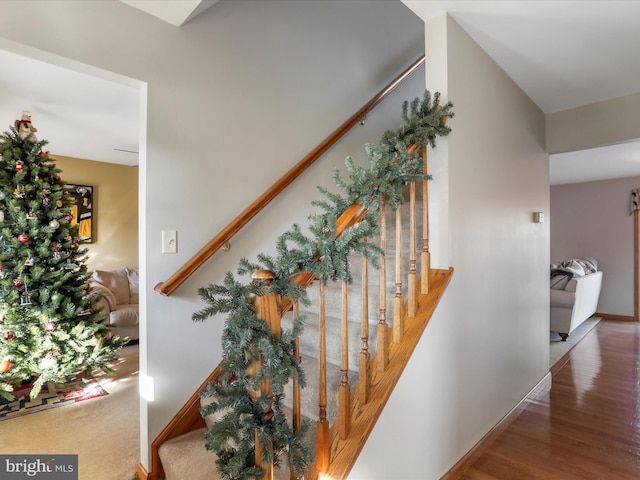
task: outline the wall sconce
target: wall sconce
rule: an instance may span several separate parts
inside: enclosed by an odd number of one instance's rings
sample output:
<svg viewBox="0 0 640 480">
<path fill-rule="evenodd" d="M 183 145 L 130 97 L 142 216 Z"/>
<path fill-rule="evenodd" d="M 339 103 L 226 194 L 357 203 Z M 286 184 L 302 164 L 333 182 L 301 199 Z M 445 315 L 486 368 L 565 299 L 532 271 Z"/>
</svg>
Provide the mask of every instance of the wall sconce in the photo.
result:
<svg viewBox="0 0 640 480">
<path fill-rule="evenodd" d="M 544 223 L 544 213 L 542 212 L 533 212 L 533 222 L 536 223 Z"/>
</svg>

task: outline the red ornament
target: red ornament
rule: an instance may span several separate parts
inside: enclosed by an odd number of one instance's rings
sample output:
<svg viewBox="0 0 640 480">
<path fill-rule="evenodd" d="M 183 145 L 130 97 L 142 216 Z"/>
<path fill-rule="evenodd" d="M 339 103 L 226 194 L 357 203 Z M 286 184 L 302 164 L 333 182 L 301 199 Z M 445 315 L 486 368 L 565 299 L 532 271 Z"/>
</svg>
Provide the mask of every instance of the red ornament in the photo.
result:
<svg viewBox="0 0 640 480">
<path fill-rule="evenodd" d="M 44 151 L 41 150 L 39 154 L 40 157 L 44 157 L 46 155 Z"/>
<path fill-rule="evenodd" d="M 11 331 L 9 331 L 5 333 L 3 337 L 5 341 L 8 341 L 14 338 L 15 338 L 15 334 Z"/>
<path fill-rule="evenodd" d="M 29 240 L 29 236 L 27 234 L 23 233 L 24 234 L 20 234 L 18 237 L 19 242 L 24 244 L 25 243 Z"/>
<path fill-rule="evenodd" d="M 23 168 L 23 162 L 19 160 L 16 163 L 15 170 L 17 171 L 21 171 Z"/>
<path fill-rule="evenodd" d="M 73 220 L 73 216 L 69 213 L 65 215 L 65 219 L 70 222 Z"/>
<path fill-rule="evenodd" d="M 22 286 L 22 281 L 21 283 L 20 279 L 14 279 L 13 282 L 12 281 L 14 287 L 18 288 Z"/>
<path fill-rule="evenodd" d="M 6 360 L 2 360 L 4 361 L 0 361 L 0 372 L 5 372 L 11 369 L 12 365 L 10 361 Z"/>
<path fill-rule="evenodd" d="M 55 331 L 56 327 L 56 324 L 52 321 L 50 321 L 46 323 L 45 329 L 47 332 L 51 332 Z"/>
</svg>

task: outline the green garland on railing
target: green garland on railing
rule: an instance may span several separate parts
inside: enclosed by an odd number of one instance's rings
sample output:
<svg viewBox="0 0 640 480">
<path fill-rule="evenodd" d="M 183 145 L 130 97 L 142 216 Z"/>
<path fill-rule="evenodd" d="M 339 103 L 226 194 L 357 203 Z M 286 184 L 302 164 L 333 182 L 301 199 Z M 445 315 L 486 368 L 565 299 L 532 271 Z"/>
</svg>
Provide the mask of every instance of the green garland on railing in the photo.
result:
<svg viewBox="0 0 640 480">
<path fill-rule="evenodd" d="M 193 321 L 201 321 L 218 314 L 227 314 L 227 319 L 222 337 L 223 357 L 219 382 L 213 382 L 201 392 L 201 397 L 210 397 L 211 403 L 202 408 L 202 416 L 217 414 L 218 418 L 206 433 L 206 448 L 216 453 L 218 469 L 224 479 L 237 480 L 262 478 L 264 471 L 255 465 L 256 430 L 262 449 L 264 463 L 274 462 L 277 467 L 286 455 L 288 465 L 299 478 L 303 477 L 308 465 L 313 462 L 313 454 L 303 440 L 310 425 L 306 421 L 298 432 L 287 423 L 283 407 L 284 388 L 292 380 L 297 380 L 303 388 L 305 384 L 304 372 L 294 356 L 294 341 L 302 332 L 305 320 L 301 316 L 294 318 L 292 329 L 284 329 L 279 339 L 257 315 L 252 298 L 273 293 L 309 304 L 305 290 L 291 284 L 292 278 L 303 272 L 311 273 L 321 281 L 353 281 L 348 258 L 352 252 L 360 253 L 377 267 L 377 258 L 384 253 L 376 246 L 365 240 L 379 234 L 378 219 L 383 202 L 394 210 L 401 204 L 403 187 L 410 182 L 425 180 L 421 155 L 408 153 L 407 146 L 412 145 L 435 147 L 435 138 L 451 133 L 445 121 L 453 115 L 451 102 L 439 105 L 440 94 L 426 91 L 423 98 L 403 103 L 402 124 L 398 130 L 385 132 L 378 146 L 367 145 L 366 149 L 371 162 L 369 170 L 359 166 L 350 158 L 346 159 L 348 182 L 335 170 L 333 177 L 342 194 L 319 188 L 326 198 L 311 203 L 322 211 L 309 216 L 309 233 L 305 234 L 297 224 L 277 239 L 276 257 L 264 254 L 258 255 L 257 264 L 242 259 L 236 274 L 244 278 L 257 270 L 270 270 L 275 278 L 268 286 L 260 282 L 241 283 L 229 271 L 221 285 L 210 285 L 197 290 L 208 306 L 193 314 Z M 356 202 L 368 210 L 361 222 L 336 235 L 336 221 L 346 208 Z M 249 391 L 259 391 L 263 379 L 270 380 L 274 395 L 265 394 L 254 400 Z M 249 371 L 252 365 L 262 358 L 263 368 L 252 376 Z"/>
</svg>

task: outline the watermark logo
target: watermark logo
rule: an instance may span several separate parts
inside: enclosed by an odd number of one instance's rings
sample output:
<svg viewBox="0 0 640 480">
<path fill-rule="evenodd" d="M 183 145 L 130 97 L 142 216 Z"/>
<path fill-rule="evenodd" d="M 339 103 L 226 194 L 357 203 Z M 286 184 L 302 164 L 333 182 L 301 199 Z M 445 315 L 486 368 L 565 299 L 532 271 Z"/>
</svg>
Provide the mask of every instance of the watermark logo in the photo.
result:
<svg viewBox="0 0 640 480">
<path fill-rule="evenodd" d="M 0 479 L 5 480 L 78 480 L 78 455 L 0 455 Z"/>
</svg>

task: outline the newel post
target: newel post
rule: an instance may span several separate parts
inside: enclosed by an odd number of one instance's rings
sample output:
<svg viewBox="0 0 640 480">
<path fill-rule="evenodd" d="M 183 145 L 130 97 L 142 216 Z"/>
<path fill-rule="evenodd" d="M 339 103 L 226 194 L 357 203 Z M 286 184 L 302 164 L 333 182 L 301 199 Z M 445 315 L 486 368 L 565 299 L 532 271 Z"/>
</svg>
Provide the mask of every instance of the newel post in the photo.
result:
<svg viewBox="0 0 640 480">
<path fill-rule="evenodd" d="M 281 319 L 280 314 L 281 296 L 277 294 L 268 294 L 254 297 L 254 304 L 256 315 L 267 323 L 275 334 L 279 337 L 281 336 Z M 274 467 L 273 460 L 267 465 L 263 461 L 263 455 L 262 448 L 260 444 L 258 431 L 256 429 L 255 440 L 255 461 L 256 465 L 265 471 L 264 480 L 273 480 L 274 476 Z M 260 283 L 269 286 L 274 278 L 274 273 L 266 270 L 257 270 L 252 275 L 253 282 Z M 265 379 L 260 386 L 260 390 L 256 392 L 251 392 L 254 399 L 266 393 L 273 396 L 270 380 Z M 262 366 L 262 359 L 252 367 L 252 373 L 256 373 Z M 269 406 L 265 411 L 265 417 L 268 421 L 274 414 Z M 271 458 L 273 459 L 273 452 Z"/>
</svg>

